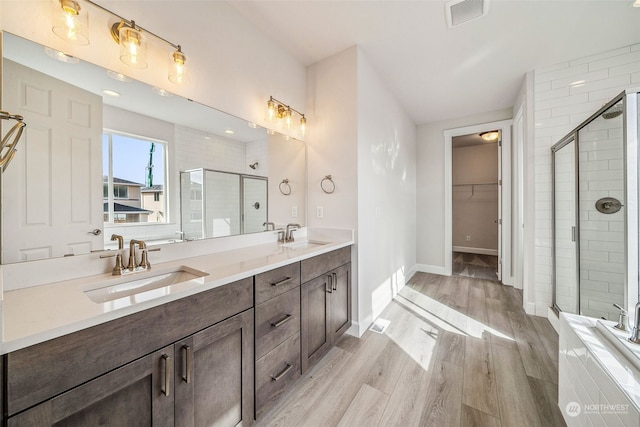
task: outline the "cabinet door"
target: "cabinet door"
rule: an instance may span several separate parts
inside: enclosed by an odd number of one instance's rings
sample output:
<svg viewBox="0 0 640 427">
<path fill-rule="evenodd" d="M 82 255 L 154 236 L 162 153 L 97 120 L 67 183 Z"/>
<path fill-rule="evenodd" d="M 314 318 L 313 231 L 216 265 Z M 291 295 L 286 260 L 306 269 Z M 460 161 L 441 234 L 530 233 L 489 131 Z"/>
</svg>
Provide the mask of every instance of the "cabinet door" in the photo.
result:
<svg viewBox="0 0 640 427">
<path fill-rule="evenodd" d="M 331 314 L 330 318 L 332 338 L 331 339 L 332 345 L 351 325 L 351 294 L 350 271 L 350 263 L 337 268 L 332 273 Z"/>
<path fill-rule="evenodd" d="M 253 397 L 254 383 L 253 310 L 248 310 L 175 343 L 176 361 L 175 367 L 176 377 L 176 426 L 198 427 L 203 426 L 249 426 L 253 421 L 254 412 Z"/>
<path fill-rule="evenodd" d="M 323 275 L 301 285 L 301 349 L 302 353 L 301 357 L 302 373 L 306 372 L 308 368 L 323 356 L 329 349 L 331 345 L 330 312 L 330 294 L 332 291 L 331 275 Z"/>
<path fill-rule="evenodd" d="M 100 425 L 119 426 L 172 426 L 174 417 L 173 368 L 173 345 L 141 358 L 40 404 L 8 419 L 8 427 L 31 426 L 83 427 Z"/>
</svg>

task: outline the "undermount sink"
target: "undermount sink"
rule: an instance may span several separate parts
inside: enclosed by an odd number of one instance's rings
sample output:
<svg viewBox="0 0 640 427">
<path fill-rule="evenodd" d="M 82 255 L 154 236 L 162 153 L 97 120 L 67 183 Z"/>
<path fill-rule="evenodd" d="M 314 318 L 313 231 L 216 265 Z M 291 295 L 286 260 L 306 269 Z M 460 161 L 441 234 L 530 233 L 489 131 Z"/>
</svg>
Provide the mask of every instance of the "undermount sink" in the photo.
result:
<svg viewBox="0 0 640 427">
<path fill-rule="evenodd" d="M 596 324 L 596 328 L 617 350 L 623 354 L 634 367 L 640 370 L 640 344 L 635 344 L 628 341 L 627 338 L 632 335 L 630 331 L 621 331 L 613 328 L 615 322 L 602 320 L 598 319 Z"/>
<path fill-rule="evenodd" d="M 287 243 L 281 244 L 281 246 L 293 249 L 304 249 L 311 248 L 328 244 L 328 242 L 319 241 L 311 240 L 303 240 L 299 241 L 295 241 Z"/>
<path fill-rule="evenodd" d="M 113 301 L 125 297 L 135 296 L 159 290 L 164 291 L 168 291 L 169 287 L 187 282 L 198 283 L 203 283 L 205 277 L 209 275 L 208 273 L 184 266 L 172 270 L 156 272 L 152 271 L 141 273 L 134 273 L 130 275 L 126 275 L 116 279 L 112 279 L 84 291 L 88 298 L 97 303 L 103 303 Z M 159 296 L 168 292 L 155 292 L 159 295 L 145 295 L 152 298 Z M 142 298 L 146 300 L 151 298 Z"/>
</svg>

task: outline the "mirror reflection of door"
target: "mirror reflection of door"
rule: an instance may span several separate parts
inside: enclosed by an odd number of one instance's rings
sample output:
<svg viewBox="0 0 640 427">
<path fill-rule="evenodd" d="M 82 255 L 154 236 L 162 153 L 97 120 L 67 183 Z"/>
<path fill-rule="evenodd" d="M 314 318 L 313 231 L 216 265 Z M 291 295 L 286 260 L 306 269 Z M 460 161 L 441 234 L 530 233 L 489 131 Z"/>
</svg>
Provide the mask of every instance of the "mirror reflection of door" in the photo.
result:
<svg viewBox="0 0 640 427">
<path fill-rule="evenodd" d="M 96 95 L 8 60 L 3 59 L 3 108 L 13 113 L 23 115 L 27 126 L 15 157 L 3 175 L 2 184 L 3 203 L 2 210 L 3 238 L 2 263 L 7 263 L 81 254 L 103 248 L 103 228 L 101 166 L 102 117 L 102 99 Z"/>
<path fill-rule="evenodd" d="M 243 233 L 251 233 L 264 231 L 264 224 L 267 220 L 267 179 L 244 176 L 242 178 L 243 204 Z"/>
</svg>

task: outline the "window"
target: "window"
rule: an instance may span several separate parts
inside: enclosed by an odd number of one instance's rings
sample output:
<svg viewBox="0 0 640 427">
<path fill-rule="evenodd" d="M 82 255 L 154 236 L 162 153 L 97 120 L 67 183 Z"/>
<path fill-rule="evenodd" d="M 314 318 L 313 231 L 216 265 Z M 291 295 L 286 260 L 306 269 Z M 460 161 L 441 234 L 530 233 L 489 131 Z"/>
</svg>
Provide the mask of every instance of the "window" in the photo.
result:
<svg viewBox="0 0 640 427">
<path fill-rule="evenodd" d="M 148 138 L 104 130 L 103 136 L 103 197 L 105 224 L 139 223 L 154 222 L 165 222 L 165 217 L 160 212 L 166 212 L 165 201 L 161 195 L 166 187 L 165 177 L 166 163 L 166 143 Z M 143 197 L 150 189 L 154 197 Z"/>
</svg>

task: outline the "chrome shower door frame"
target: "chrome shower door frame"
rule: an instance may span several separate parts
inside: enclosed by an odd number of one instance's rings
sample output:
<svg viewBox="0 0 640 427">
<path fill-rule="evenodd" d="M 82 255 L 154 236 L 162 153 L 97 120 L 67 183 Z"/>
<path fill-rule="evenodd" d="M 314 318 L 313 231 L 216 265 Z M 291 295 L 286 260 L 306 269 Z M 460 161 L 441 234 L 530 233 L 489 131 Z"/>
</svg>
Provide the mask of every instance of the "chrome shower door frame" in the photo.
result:
<svg viewBox="0 0 640 427">
<path fill-rule="evenodd" d="M 638 233 L 639 229 L 638 202 L 639 198 L 640 178 L 638 174 L 638 139 L 639 135 L 638 124 L 638 102 L 640 89 L 628 89 L 616 96 L 551 147 L 552 155 L 552 263 L 553 278 L 552 308 L 556 313 L 561 311 L 557 304 L 556 294 L 557 290 L 556 269 L 556 208 L 555 195 L 556 181 L 555 158 L 556 152 L 571 142 L 575 140 L 574 154 L 575 158 L 576 214 L 576 275 L 578 279 L 577 296 L 577 311 L 580 312 L 580 215 L 579 206 L 580 200 L 579 193 L 580 177 L 579 154 L 580 143 L 579 132 L 612 106 L 621 101 L 623 106 L 623 161 L 625 181 L 624 187 L 625 201 L 625 250 L 626 270 L 624 274 L 624 300 L 626 309 L 631 313 L 636 301 L 640 300 L 639 275 L 640 254 Z"/>
</svg>

